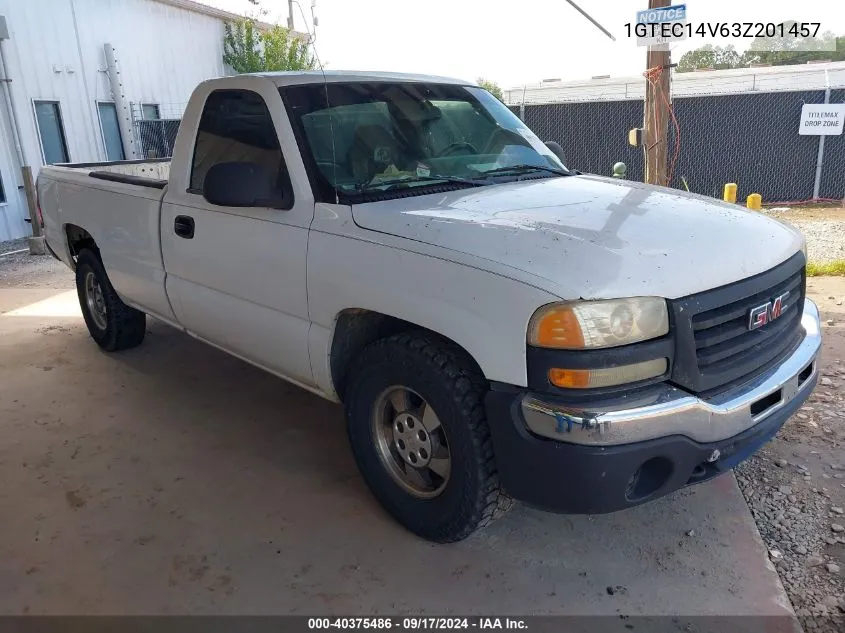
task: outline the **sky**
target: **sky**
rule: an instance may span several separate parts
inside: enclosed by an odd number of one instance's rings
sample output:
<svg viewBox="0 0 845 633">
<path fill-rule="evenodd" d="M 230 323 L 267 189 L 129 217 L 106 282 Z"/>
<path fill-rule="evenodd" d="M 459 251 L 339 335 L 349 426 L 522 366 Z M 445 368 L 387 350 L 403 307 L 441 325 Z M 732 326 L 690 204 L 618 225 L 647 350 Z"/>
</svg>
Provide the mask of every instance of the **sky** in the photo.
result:
<svg viewBox="0 0 845 633">
<path fill-rule="evenodd" d="M 566 80 L 587 79 L 598 75 L 635 76 L 644 72 L 647 52 L 628 37 L 624 24 L 635 21 L 635 11 L 647 8 L 647 0 L 574 0 L 617 38 L 614 43 L 563 0 L 316 0 L 316 48 L 326 68 L 412 72 L 450 76 L 470 80 L 485 76 L 506 89 L 554 78 Z M 791 19 L 806 22 L 821 22 L 821 31 L 830 30 L 845 36 L 845 0 L 687 0 L 687 12 L 689 23 L 778 22 Z M 749 46 L 749 38 L 715 39 L 694 38 L 674 45 L 671 58 L 676 62 L 685 51 L 710 43 L 716 45 L 734 44 L 740 52 Z M 300 0 L 294 6 L 295 29 L 311 31 L 311 0 Z M 287 24 L 287 0 L 261 0 L 270 20 Z M 250 6 L 246 0 L 198 0 L 231 11 L 243 14 Z"/>
</svg>

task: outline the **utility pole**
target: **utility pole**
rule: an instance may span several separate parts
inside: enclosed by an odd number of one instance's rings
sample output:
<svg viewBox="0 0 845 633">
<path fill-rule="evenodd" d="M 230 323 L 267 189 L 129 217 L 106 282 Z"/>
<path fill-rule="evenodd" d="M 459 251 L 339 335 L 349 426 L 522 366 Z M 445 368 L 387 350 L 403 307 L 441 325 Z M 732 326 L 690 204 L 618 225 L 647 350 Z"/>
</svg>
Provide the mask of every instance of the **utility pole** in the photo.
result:
<svg viewBox="0 0 845 633">
<path fill-rule="evenodd" d="M 289 13 L 287 22 L 289 31 L 294 31 L 293 6 L 293 0 L 288 0 Z"/>
<path fill-rule="evenodd" d="M 667 171 L 668 141 L 668 101 L 670 97 L 670 64 L 671 54 L 669 50 L 655 50 L 650 45 L 647 52 L 647 70 L 658 68 L 662 69 L 654 80 L 647 80 L 644 109 L 644 135 L 643 142 L 646 150 L 645 159 L 645 181 L 650 184 L 668 185 Z M 671 6 L 670 0 L 649 0 L 649 10 Z"/>
</svg>

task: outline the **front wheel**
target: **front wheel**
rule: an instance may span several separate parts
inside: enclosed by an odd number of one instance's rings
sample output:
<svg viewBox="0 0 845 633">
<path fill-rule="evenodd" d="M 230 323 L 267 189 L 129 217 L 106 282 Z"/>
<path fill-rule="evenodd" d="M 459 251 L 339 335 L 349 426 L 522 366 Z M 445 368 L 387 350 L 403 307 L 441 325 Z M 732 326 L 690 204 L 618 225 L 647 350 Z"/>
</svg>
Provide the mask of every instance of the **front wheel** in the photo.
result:
<svg viewBox="0 0 845 633">
<path fill-rule="evenodd" d="M 117 351 L 134 347 L 140 344 L 145 336 L 146 324 L 145 314 L 123 303 L 111 284 L 99 256 L 91 249 L 83 249 L 77 257 L 76 276 L 77 291 L 82 313 L 91 336 L 100 347 L 108 351 Z"/>
<path fill-rule="evenodd" d="M 410 331 L 375 342 L 363 351 L 352 368 L 345 398 L 350 441 L 358 465 L 366 482 L 385 509 L 405 527 L 423 538 L 437 542 L 452 542 L 464 539 L 510 507 L 510 500 L 501 492 L 483 402 L 487 389 L 486 381 L 461 350 L 432 334 Z"/>
</svg>

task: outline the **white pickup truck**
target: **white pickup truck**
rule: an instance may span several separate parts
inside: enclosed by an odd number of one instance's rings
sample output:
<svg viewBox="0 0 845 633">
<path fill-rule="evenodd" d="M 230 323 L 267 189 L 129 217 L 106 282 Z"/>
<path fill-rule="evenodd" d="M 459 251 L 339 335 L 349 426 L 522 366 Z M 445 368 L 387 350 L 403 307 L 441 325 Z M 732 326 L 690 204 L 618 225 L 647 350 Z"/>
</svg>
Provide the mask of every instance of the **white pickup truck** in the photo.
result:
<svg viewBox="0 0 845 633">
<path fill-rule="evenodd" d="M 627 508 L 728 471 L 772 437 L 815 387 L 820 339 L 818 310 L 805 296 L 805 247 L 801 234 L 789 226 L 716 200 L 618 179 L 581 174 L 566 167 L 558 146 L 544 144 L 506 107 L 478 86 L 447 78 L 375 73 L 316 72 L 249 75 L 204 81 L 194 92 L 179 129 L 172 160 L 52 165 L 40 171 L 37 188 L 49 249 L 76 272 L 79 299 L 90 334 L 103 349 L 116 352 L 142 343 L 147 314 L 330 400 L 345 404 L 351 446 L 364 479 L 384 507 L 408 529 L 434 542 L 461 540 L 518 500 L 555 512 L 598 513 Z"/>
</svg>

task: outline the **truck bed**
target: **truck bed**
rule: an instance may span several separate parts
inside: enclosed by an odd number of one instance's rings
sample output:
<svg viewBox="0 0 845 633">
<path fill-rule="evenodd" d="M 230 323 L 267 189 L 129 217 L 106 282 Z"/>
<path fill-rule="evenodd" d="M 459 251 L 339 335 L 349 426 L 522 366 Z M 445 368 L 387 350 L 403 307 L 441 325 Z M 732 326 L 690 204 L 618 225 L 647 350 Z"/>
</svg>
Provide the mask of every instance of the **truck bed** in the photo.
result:
<svg viewBox="0 0 845 633">
<path fill-rule="evenodd" d="M 169 177 L 170 165 L 170 159 L 148 159 L 146 160 L 101 162 L 93 163 L 71 163 L 54 165 L 49 168 L 55 170 L 83 173 L 93 178 L 159 189 L 163 189 L 166 185 Z"/>
<path fill-rule="evenodd" d="M 167 318 L 172 318 L 164 287 L 165 276 L 160 243 L 160 209 L 170 169 L 170 160 L 144 160 L 50 165 L 41 168 L 37 182 L 38 198 L 43 217 L 46 242 L 59 259 L 71 267 L 75 267 L 74 252 L 69 243 L 69 235 L 87 234 L 96 244 L 113 286 L 126 303 L 140 305 Z"/>
</svg>

